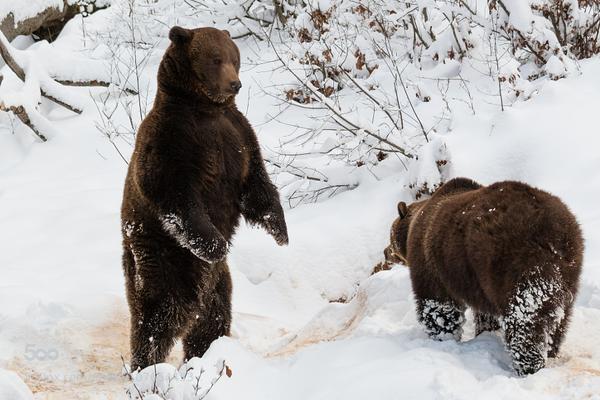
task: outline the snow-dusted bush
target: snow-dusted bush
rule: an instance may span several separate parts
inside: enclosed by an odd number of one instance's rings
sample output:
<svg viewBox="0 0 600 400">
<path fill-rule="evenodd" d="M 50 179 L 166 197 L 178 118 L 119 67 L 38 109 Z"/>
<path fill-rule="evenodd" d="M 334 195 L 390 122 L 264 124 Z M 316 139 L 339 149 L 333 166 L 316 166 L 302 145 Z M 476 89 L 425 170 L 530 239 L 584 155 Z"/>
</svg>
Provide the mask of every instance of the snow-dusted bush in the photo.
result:
<svg viewBox="0 0 600 400">
<path fill-rule="evenodd" d="M 432 90 L 417 77 L 421 72 L 437 69 L 432 79 L 456 78 L 460 70 L 460 61 L 467 57 L 475 46 L 473 30 L 476 25 L 469 17 L 471 8 L 463 1 L 444 1 L 390 2 L 378 0 L 350 1 L 346 0 L 309 1 L 296 9 L 294 21 L 270 36 L 270 44 L 280 63 L 296 81 L 282 89 L 282 95 L 291 104 L 311 111 L 314 120 L 297 122 L 299 133 L 285 143 L 273 165 L 289 179 L 283 178 L 284 193 L 293 204 L 322 198 L 356 186 L 366 176 L 385 177 L 390 169 L 395 170 L 415 168 L 435 173 L 419 177 L 408 183 L 417 193 L 428 193 L 439 185 L 447 159 L 419 158 L 419 147 L 429 142 L 441 126 L 437 118 L 428 111 L 420 112 L 432 99 Z M 438 147 L 431 154 L 443 154 Z"/>
<path fill-rule="evenodd" d="M 378 0 L 313 0 L 296 4 L 293 19 L 270 35 L 270 43 L 282 67 L 288 70 L 296 82 L 280 92 L 288 103 L 311 111 L 313 121 L 296 122 L 297 134 L 282 146 L 279 157 L 271 163 L 288 177 L 284 182 L 284 192 L 293 203 L 313 200 L 355 187 L 364 175 L 384 176 L 391 156 L 398 168 L 410 169 L 408 186 L 413 188 L 416 196 L 429 193 L 442 183 L 449 157 L 440 142 L 425 152 L 437 157 L 419 157 L 419 148 L 451 126 L 457 90 L 466 92 L 474 112 L 470 85 L 460 76 L 465 67 L 485 72 L 497 87 L 493 96 L 498 96 L 501 109 L 519 99 L 528 99 L 545 79 L 558 79 L 577 69 L 576 60 L 599 53 L 598 34 L 600 27 L 599 1 L 595 0 L 491 0 L 484 2 L 473 0 L 419 0 L 408 2 L 393 2 Z M 450 80 L 461 80 L 461 88 L 451 87 Z M 440 123 L 439 113 L 448 118 L 448 124 Z M 423 79 L 433 79 L 438 85 L 431 85 Z M 434 105 L 438 106 L 438 114 L 430 112 Z M 428 171 L 423 176 L 416 171 Z M 369 172 L 355 173 L 361 169 Z"/>
<path fill-rule="evenodd" d="M 505 0 L 489 0 L 490 17 L 497 22 L 496 26 L 501 32 L 504 38 L 510 41 L 512 52 L 524 67 L 521 71 L 524 78 L 530 80 L 546 75 L 555 80 L 563 77 L 575 68 L 574 60 L 590 57 L 600 52 L 600 0 L 531 0 L 527 1 Z"/>
<path fill-rule="evenodd" d="M 229 30 L 233 38 L 236 39 L 252 35 L 260 39 L 264 39 L 264 30 L 275 24 L 281 26 L 286 24 L 288 20 L 294 18 L 297 4 L 301 4 L 301 1 L 291 0 L 187 0 L 187 4 L 191 7 L 195 16 L 204 20 L 211 19 L 213 24 L 225 29 Z"/>
<path fill-rule="evenodd" d="M 130 381 L 127 390 L 127 395 L 130 400 L 200 400 L 205 398 L 215 385 L 223 376 L 231 377 L 232 373 L 224 360 L 217 360 L 212 371 L 205 370 L 205 362 L 199 358 L 192 358 L 178 369 L 168 363 L 162 363 L 149 366 L 140 371 L 130 372 L 125 365 L 125 372 Z"/>
</svg>

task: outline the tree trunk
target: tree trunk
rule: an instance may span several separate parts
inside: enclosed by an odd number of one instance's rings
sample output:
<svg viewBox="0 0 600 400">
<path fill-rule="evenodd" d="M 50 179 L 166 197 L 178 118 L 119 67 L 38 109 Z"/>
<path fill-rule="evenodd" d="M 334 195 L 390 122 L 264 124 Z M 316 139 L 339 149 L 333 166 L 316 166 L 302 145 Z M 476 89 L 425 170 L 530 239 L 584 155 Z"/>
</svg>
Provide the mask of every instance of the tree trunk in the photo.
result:
<svg viewBox="0 0 600 400">
<path fill-rule="evenodd" d="M 63 0 L 63 7 L 50 6 L 39 11 L 35 16 L 17 21 L 16 22 L 13 12 L 4 15 L 0 15 L 0 29 L 5 35 L 10 42 L 18 35 L 27 35 L 34 34 L 39 37 L 50 41 L 54 40 L 58 35 L 67 21 L 79 13 L 79 5 L 72 0 Z M 100 7 L 92 6 L 91 12 L 101 8 L 106 8 L 106 6 Z M 31 1 L 29 0 L 16 0 L 19 1 Z"/>
</svg>

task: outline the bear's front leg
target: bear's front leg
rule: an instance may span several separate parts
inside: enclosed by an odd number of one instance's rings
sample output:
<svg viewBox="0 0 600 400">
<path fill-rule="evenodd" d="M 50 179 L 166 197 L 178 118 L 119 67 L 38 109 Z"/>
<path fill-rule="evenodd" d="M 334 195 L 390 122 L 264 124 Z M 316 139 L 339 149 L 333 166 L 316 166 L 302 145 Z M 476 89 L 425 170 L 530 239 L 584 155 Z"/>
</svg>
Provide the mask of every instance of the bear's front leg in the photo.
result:
<svg viewBox="0 0 600 400">
<path fill-rule="evenodd" d="M 282 246 L 288 244 L 289 242 L 286 223 L 284 216 L 283 211 L 280 205 L 276 204 L 275 210 L 269 211 L 265 213 L 262 217 L 262 222 L 257 223 L 261 226 L 272 236 L 278 245 Z"/>
<path fill-rule="evenodd" d="M 169 212 L 159 217 L 162 225 L 166 232 L 176 240 L 180 246 L 189 250 L 198 258 L 209 263 L 214 263 L 223 259 L 227 254 L 229 245 L 223 236 L 212 223 L 206 213 L 201 210 L 196 209 L 193 211 Z"/>
<path fill-rule="evenodd" d="M 276 187 L 272 184 L 266 172 L 262 163 L 262 159 L 255 160 L 250 164 L 253 165 L 246 183 L 242 197 L 242 213 L 247 222 L 263 227 L 275 240 L 278 245 L 287 245 L 289 241 L 286 223 L 283 210 Z"/>
<path fill-rule="evenodd" d="M 417 265 L 411 265 L 410 270 L 410 276 L 417 305 L 417 318 L 424 327 L 426 332 L 432 339 L 443 340 L 450 336 L 459 341 L 462 334 L 462 327 L 465 322 L 465 306 L 455 301 L 452 298 L 444 286 L 432 273 L 429 268 L 421 267 Z"/>
<path fill-rule="evenodd" d="M 254 131 L 247 119 L 236 108 L 228 109 L 227 116 L 233 124 L 244 133 L 246 141 L 244 148 L 248 153 L 249 157 L 248 166 L 248 172 L 242 189 L 241 202 L 241 208 L 242 214 L 247 222 L 262 227 L 274 238 L 278 245 L 287 245 L 289 241 L 286 223 L 278 192 L 276 188 L 272 183 L 266 171 L 259 144 Z"/>
<path fill-rule="evenodd" d="M 465 321 L 464 313 L 465 309 L 464 305 L 455 301 L 448 293 L 443 284 L 439 281 L 437 277 L 433 276 L 430 269 L 411 265 L 410 272 L 411 280 L 416 301 L 417 315 L 418 320 L 424 327 L 427 334 L 432 338 L 438 340 L 443 340 L 451 336 L 456 340 L 460 340 L 462 333 L 462 327 Z"/>
<path fill-rule="evenodd" d="M 425 330 L 430 337 L 437 340 L 442 340 L 451 337 L 458 341 L 461 337 L 463 331 L 462 327 L 465 321 L 464 314 L 464 307 L 449 299 L 441 300 L 429 298 L 427 299 L 417 299 L 417 316 L 420 323 L 424 326 Z"/>
<path fill-rule="evenodd" d="M 160 223 L 165 232 L 177 241 L 178 245 L 190 251 L 198 258 L 209 263 L 217 262 L 223 259 L 228 251 L 228 242 L 214 225 L 209 216 L 203 201 L 198 196 L 191 183 L 185 179 L 185 174 L 176 174 L 161 172 L 159 168 L 141 169 L 135 177 L 134 182 L 143 197 L 151 208 L 154 215 Z"/>
</svg>

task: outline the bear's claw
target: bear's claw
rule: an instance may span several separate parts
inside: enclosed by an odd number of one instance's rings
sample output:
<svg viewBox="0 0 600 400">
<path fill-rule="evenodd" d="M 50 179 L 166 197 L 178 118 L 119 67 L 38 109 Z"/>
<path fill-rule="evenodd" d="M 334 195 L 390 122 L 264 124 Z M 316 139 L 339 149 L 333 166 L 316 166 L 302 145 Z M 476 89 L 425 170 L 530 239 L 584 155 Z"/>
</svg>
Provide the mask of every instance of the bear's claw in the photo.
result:
<svg viewBox="0 0 600 400">
<path fill-rule="evenodd" d="M 263 218 L 263 225 L 265 229 L 274 239 L 279 246 L 281 246 L 289 244 L 289 240 L 287 230 L 287 226 L 283 215 L 272 213 L 267 213 Z"/>
</svg>

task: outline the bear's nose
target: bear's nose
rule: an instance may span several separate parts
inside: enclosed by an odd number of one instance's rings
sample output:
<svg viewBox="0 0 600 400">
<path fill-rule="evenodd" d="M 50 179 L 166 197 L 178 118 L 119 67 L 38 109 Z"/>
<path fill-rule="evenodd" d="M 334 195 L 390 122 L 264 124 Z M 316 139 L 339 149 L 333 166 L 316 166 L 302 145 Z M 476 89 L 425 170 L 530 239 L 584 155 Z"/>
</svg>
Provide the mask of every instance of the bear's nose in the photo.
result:
<svg viewBox="0 0 600 400">
<path fill-rule="evenodd" d="M 232 81 L 230 85 L 234 93 L 238 93 L 242 86 L 241 82 L 238 80 L 234 81 Z"/>
</svg>

